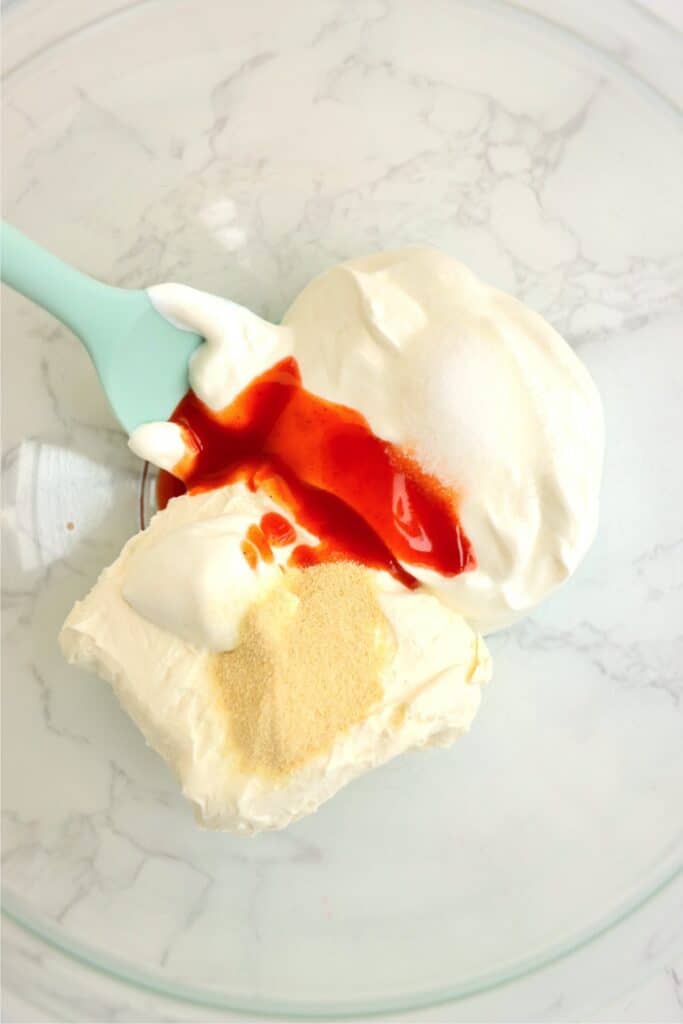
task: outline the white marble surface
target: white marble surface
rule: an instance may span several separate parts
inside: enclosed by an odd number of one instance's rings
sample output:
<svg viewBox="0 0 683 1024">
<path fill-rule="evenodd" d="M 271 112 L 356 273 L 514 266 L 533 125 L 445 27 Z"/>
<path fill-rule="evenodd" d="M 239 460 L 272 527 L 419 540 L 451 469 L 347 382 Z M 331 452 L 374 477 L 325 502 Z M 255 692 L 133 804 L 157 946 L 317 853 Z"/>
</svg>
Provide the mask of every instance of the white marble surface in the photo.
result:
<svg viewBox="0 0 683 1024">
<path fill-rule="evenodd" d="M 599 939 L 556 966 L 483 995 L 398 1016 L 400 1020 L 423 1022 L 530 1022 L 558 1022 L 654 1024 L 672 1024 L 683 1020 L 683 881 L 652 902 L 617 931 Z M 89 974 L 28 936 L 23 930 L 10 926 L 4 934 L 7 981 L 3 999 L 5 1019 L 15 1022 L 69 1021 L 136 1022 L 234 1021 L 247 1019 L 249 1015 L 225 1013 L 168 1000 L 152 993 L 137 991 L 103 976 Z M 394 1015 L 372 1019 L 396 1019 Z"/>
<path fill-rule="evenodd" d="M 495 964 L 589 930 L 665 876 L 679 855 L 682 636 L 680 626 L 682 475 L 662 438 L 681 436 L 681 133 L 670 105 L 681 100 L 680 42 L 676 2 L 528 0 L 532 18 L 493 3 L 429 1 L 432 16 L 402 0 L 294 4 L 276 41 L 264 12 L 269 0 L 239 6 L 239 17 L 196 18 L 196 6 L 178 2 L 157 38 L 133 30 L 160 7 L 102 0 L 27 1 L 7 13 L 5 115 L 5 211 L 21 227 L 75 262 L 125 286 L 175 277 L 233 297 L 275 318 L 311 273 L 350 253 L 419 241 L 440 245 L 542 312 L 580 349 L 604 392 L 610 438 L 602 535 L 581 576 L 531 620 L 495 641 L 500 673 L 476 730 L 460 752 L 389 768 L 305 826 L 248 851 L 193 831 L 173 785 L 104 690 L 61 666 L 53 642 L 61 617 L 136 525 L 137 468 L 99 396 L 88 362 L 65 331 L 13 295 L 5 298 L 4 493 L 4 883 L 14 899 L 74 941 L 102 946 L 158 972 L 222 971 L 209 939 L 219 937 L 254 990 L 285 983 L 273 966 L 284 954 L 276 939 L 303 892 L 328 933 L 360 919 L 384 884 L 410 923 L 427 914 L 434 970 L 393 924 L 386 927 L 412 952 L 405 983 L 447 976 L 437 957 L 454 939 L 439 917 L 439 884 L 460 871 L 473 891 L 457 893 L 457 913 L 468 921 L 467 952 L 458 951 L 460 974 L 476 973 L 488 950 Z M 452 1005 L 408 1016 L 417 1020 L 681 1020 L 681 885 L 671 885 L 615 930 L 542 972 Z M 149 995 L 90 971 L 5 922 L 3 1015 L 10 1020 L 200 1020 L 211 1014 Z M 396 972 L 368 946 L 358 967 L 390 987 Z M 436 829 L 424 793 L 458 816 L 459 830 Z M 87 37 L 66 38 L 83 19 L 96 22 Z M 573 34 L 557 36 L 541 18 L 554 18 Z M 235 934 L 223 934 L 224 919 L 243 922 Z"/>
</svg>

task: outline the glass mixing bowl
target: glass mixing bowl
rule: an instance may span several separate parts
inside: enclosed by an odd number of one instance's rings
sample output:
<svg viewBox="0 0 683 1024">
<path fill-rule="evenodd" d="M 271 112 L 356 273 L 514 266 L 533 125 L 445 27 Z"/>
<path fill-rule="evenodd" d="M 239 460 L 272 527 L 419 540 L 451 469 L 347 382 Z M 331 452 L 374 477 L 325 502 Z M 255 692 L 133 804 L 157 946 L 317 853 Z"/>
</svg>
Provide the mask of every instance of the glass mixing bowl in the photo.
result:
<svg viewBox="0 0 683 1024">
<path fill-rule="evenodd" d="M 227 295 L 275 319 L 312 274 L 349 255 L 412 243 L 437 244 L 543 313 L 574 345 L 597 379 L 605 404 L 608 442 L 601 532 L 575 578 L 529 619 L 490 640 L 496 671 L 471 734 L 449 750 L 408 755 L 352 785 L 314 816 L 283 832 L 250 840 L 199 831 L 173 780 L 100 681 L 65 666 L 55 643 L 61 621 L 138 525 L 141 470 L 107 409 L 86 355 L 67 332 L 13 293 L 4 295 L 4 907 L 9 915 L 67 953 L 129 981 L 207 1005 L 298 1016 L 404 1009 L 477 991 L 549 962 L 614 923 L 673 875 L 682 859 L 681 626 L 683 467 L 677 444 L 683 434 L 680 260 L 683 146 L 673 93 L 674 39 L 633 5 L 467 3 L 462 0 L 357 4 L 255 0 L 247 4 L 184 0 L 46 4 L 26 0 L 5 12 L 5 215 L 46 246 L 110 282 L 133 286 L 175 279 Z"/>
</svg>

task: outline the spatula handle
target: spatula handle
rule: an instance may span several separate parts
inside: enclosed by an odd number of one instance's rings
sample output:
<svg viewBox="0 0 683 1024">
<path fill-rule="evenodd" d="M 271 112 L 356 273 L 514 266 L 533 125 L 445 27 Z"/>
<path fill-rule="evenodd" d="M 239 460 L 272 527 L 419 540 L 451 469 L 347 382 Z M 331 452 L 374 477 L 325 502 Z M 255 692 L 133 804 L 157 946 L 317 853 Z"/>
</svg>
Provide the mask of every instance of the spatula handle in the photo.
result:
<svg viewBox="0 0 683 1024">
<path fill-rule="evenodd" d="M 34 242 L 10 224 L 2 222 L 0 235 L 1 243 L 0 278 L 8 285 L 48 311 L 78 335 L 94 357 L 93 348 L 107 343 L 111 338 L 117 317 L 123 313 L 125 303 L 130 294 L 127 290 L 107 286 L 70 266 Z"/>
</svg>

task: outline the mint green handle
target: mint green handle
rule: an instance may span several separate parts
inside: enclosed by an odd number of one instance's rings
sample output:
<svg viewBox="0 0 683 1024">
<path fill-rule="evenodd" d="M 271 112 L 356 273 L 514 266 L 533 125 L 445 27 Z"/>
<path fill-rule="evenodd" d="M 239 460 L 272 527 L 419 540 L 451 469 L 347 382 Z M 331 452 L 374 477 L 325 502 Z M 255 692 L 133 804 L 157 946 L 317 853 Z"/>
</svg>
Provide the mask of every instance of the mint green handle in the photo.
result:
<svg viewBox="0 0 683 1024">
<path fill-rule="evenodd" d="M 11 287 L 47 310 L 73 331 L 82 341 L 91 356 L 113 409 L 125 429 L 129 432 L 143 422 L 168 418 L 188 388 L 187 365 L 189 357 L 201 340 L 197 335 L 175 327 L 158 314 L 144 290 L 134 291 L 108 286 L 71 267 L 29 239 L 11 225 L 2 224 L 2 280 Z"/>
<path fill-rule="evenodd" d="M 146 297 L 143 292 L 133 293 L 105 285 L 73 268 L 39 246 L 9 224 L 4 224 L 2 236 L 3 281 L 50 312 L 82 339 L 92 356 L 96 357 L 107 336 L 114 342 L 120 333 L 119 318 L 122 311 L 127 311 L 133 295 Z"/>
</svg>

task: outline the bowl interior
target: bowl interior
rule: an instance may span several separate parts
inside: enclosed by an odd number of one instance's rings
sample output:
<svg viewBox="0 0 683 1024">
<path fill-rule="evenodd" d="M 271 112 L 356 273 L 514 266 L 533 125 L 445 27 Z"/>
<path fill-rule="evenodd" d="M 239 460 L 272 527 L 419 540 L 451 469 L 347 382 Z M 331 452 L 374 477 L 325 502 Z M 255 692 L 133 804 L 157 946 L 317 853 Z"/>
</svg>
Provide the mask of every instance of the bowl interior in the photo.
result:
<svg viewBox="0 0 683 1024">
<path fill-rule="evenodd" d="M 125 977 L 219 1005 L 316 1013 L 398 1008 L 482 987 L 541 963 L 609 924 L 671 874 L 681 861 L 681 608 L 683 463 L 672 440 L 683 436 L 680 276 L 682 136 L 673 109 L 620 65 L 556 26 L 499 3 L 291 4 L 284 20 L 277 0 L 255 0 L 247 5 L 169 0 L 136 4 L 61 30 L 31 3 L 7 12 L 8 41 L 27 51 L 5 81 L 5 215 L 42 243 L 107 280 L 129 287 L 176 279 L 224 294 L 276 319 L 311 275 L 347 256 L 417 242 L 438 245 L 544 314 L 573 344 L 597 379 L 605 404 L 608 443 L 601 533 L 577 577 L 525 622 L 491 640 L 496 673 L 471 734 L 450 750 L 409 755 L 355 783 L 314 816 L 284 832 L 248 840 L 198 830 L 171 777 L 118 707 L 107 685 L 65 666 L 55 643 L 61 621 L 138 525 L 140 469 L 102 400 L 88 359 L 68 332 L 12 293 L 4 296 L 4 461 L 3 714 L 4 898 L 8 911 L 67 949 Z M 43 46 L 27 41 L 28 23 L 48 40 Z"/>
</svg>

